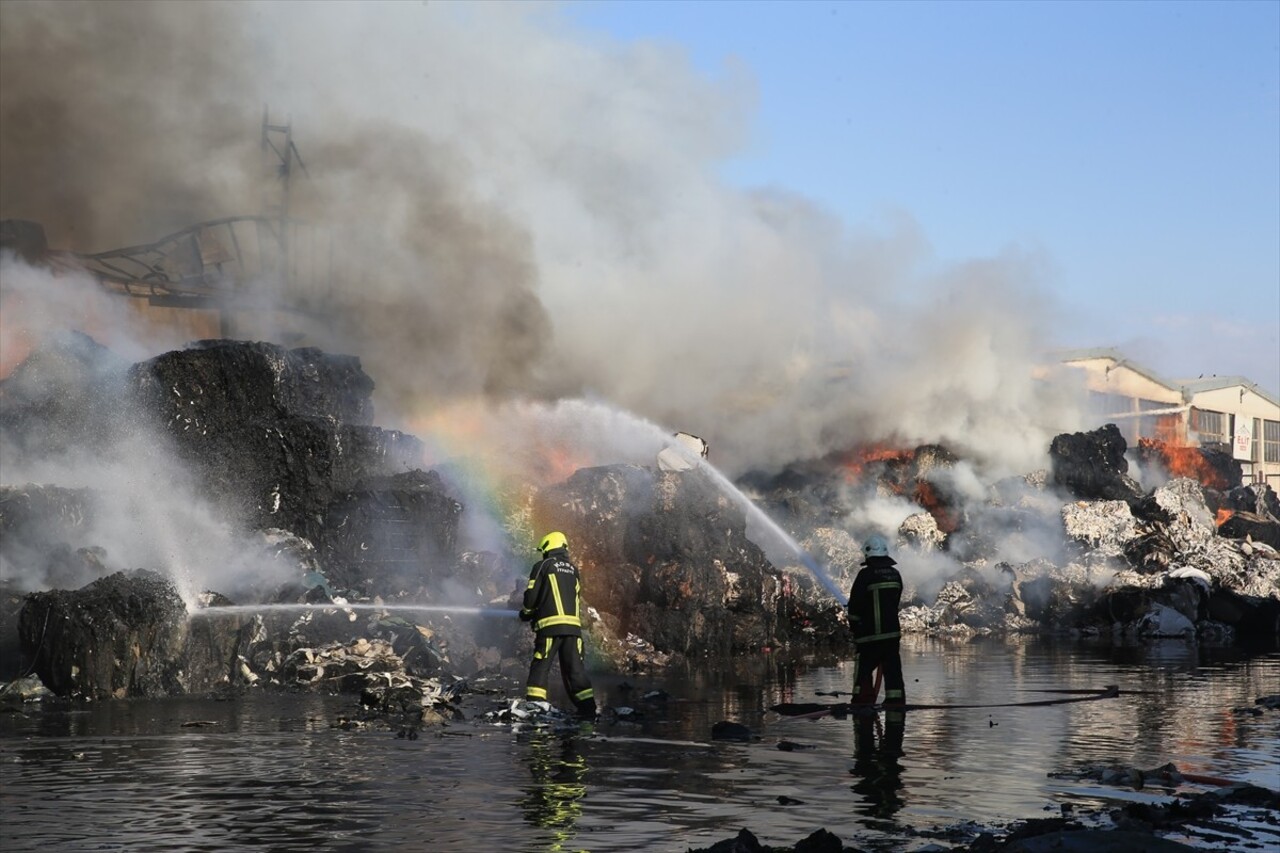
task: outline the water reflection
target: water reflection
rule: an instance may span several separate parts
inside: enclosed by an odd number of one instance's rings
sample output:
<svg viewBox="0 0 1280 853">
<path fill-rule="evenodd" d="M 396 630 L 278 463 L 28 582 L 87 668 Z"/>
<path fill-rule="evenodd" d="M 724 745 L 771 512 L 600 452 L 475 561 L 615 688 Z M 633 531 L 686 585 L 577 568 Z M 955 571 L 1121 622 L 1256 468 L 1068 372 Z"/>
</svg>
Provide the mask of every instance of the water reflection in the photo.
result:
<svg viewBox="0 0 1280 853">
<path fill-rule="evenodd" d="M 912 701 L 955 705 L 1045 698 L 1046 689 L 1087 689 L 1119 683 L 1123 695 L 1102 701 L 1034 708 L 944 709 L 853 719 L 786 720 L 764 710 L 782 701 L 812 702 L 852 687 L 851 660 L 762 654 L 733 660 L 688 661 L 659 675 L 601 677 L 596 683 L 609 706 L 632 706 L 638 713 L 567 733 L 522 731 L 484 721 L 483 712 L 503 701 L 476 695 L 465 720 L 410 741 L 391 732 L 343 730 L 334 721 L 351 712 L 354 697 L 253 694 L 224 703 L 203 699 L 91 703 L 0 716 L 0 821 L 6 850 L 213 851 L 253 847 L 273 850 L 412 849 L 455 850 L 653 851 L 674 853 L 711 845 L 748 826 L 765 845 L 790 845 L 822 826 L 860 849 L 918 849 L 919 829 L 1039 817 L 1063 804 L 1117 801 L 1133 792 L 1048 774 L 1089 765 L 1152 767 L 1172 760 L 1182 770 L 1274 787 L 1280 775 L 1280 712 L 1244 713 L 1257 697 L 1280 692 L 1280 657 L 1183 645 L 1123 647 L 1097 642 L 903 640 L 904 663 Z M 748 743 L 711 741 L 710 730 L 721 719 L 742 723 L 758 736 Z"/>
<path fill-rule="evenodd" d="M 886 711 L 882 722 L 879 714 L 854 716 L 855 737 L 854 766 L 849 772 L 858 779 L 850 788 L 862 796 L 865 806 L 863 813 L 882 819 L 889 819 L 904 806 L 905 801 L 901 792 L 904 786 L 902 780 L 906 713 L 901 711 Z"/>
<path fill-rule="evenodd" d="M 524 761 L 530 772 L 532 782 L 523 789 L 520 806 L 526 821 L 536 828 L 552 830 L 544 850 L 561 851 L 573 849 L 566 845 L 576 837 L 577 824 L 582 812 L 582 800 L 586 795 L 587 761 L 579 748 L 577 733 L 536 733 L 525 746 Z"/>
</svg>

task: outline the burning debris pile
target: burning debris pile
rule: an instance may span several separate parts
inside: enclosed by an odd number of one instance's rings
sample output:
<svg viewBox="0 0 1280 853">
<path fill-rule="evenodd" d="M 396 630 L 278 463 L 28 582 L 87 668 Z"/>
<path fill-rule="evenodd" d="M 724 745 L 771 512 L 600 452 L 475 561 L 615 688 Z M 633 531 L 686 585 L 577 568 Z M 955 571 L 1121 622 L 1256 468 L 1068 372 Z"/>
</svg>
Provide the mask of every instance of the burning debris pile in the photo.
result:
<svg viewBox="0 0 1280 853">
<path fill-rule="evenodd" d="M 95 698 L 207 691 L 220 684 L 310 683 L 294 660 L 317 643 L 398 642 L 396 654 L 416 652 L 415 664 L 391 655 L 374 682 L 393 670 L 403 678 L 437 675 L 447 658 L 424 625 L 394 624 L 388 610 L 356 632 L 348 620 L 315 619 L 305 604 L 341 601 L 428 603 L 452 575 L 482 603 L 508 592 L 510 583 L 456 552 L 456 532 L 462 507 L 437 474 L 416 469 L 423 447 L 413 436 L 372 426 L 371 381 L 354 358 L 259 343 L 205 342 L 131 366 L 79 335 L 37 350 L 0 384 L 0 438 L 14 469 L 76 481 L 76 486 L 25 484 L 0 486 L 0 557 L 10 601 L 23 601 L 17 633 L 23 655 L 10 656 L 11 665 L 35 671 L 55 693 Z M 196 601 L 206 605 L 300 605 L 287 616 L 210 608 L 194 619 Z"/>
<path fill-rule="evenodd" d="M 646 638 L 662 651 L 687 655 L 724 654 L 755 650 L 776 643 L 789 629 L 778 620 L 781 587 L 778 576 L 759 547 L 747 538 L 745 515 L 706 474 L 695 469 L 679 473 L 631 464 L 581 469 L 564 481 L 539 492 L 533 514 L 543 528 L 554 524 L 567 533 L 591 587 L 590 604 L 602 613 L 606 636 Z"/>
<path fill-rule="evenodd" d="M 31 482 L 0 486 L 0 551 L 10 603 L 20 609 L 10 678 L 34 670 L 57 694 L 88 697 L 145 696 L 269 685 L 360 691 L 374 708 L 405 707 L 405 695 L 438 696 L 440 679 L 482 673 L 520 672 L 532 638 L 509 609 L 523 587 L 528 566 L 511 545 L 486 553 L 462 550 L 460 532 L 468 511 L 447 465 L 424 471 L 422 443 L 412 435 L 372 426 L 371 381 L 354 358 L 260 343 L 206 341 L 130 366 L 78 335 L 37 351 L 0 384 L 4 408 L 0 439 L 15 467 L 56 485 Z M 733 652 L 775 645 L 788 629 L 778 617 L 779 575 L 745 534 L 745 517 L 705 473 L 621 465 L 586 469 L 535 494 L 536 524 L 568 530 L 585 573 L 592 641 L 613 665 L 634 669 L 660 665 L 673 653 Z"/>
<path fill-rule="evenodd" d="M 901 520 L 895 525 L 878 522 L 898 535 L 907 594 L 903 629 L 936 633 L 1043 631 L 1210 638 L 1214 640 L 1273 643 L 1280 634 L 1280 558 L 1274 542 L 1280 531 L 1275 493 L 1264 485 L 1240 485 L 1240 466 L 1218 452 L 1145 443 L 1137 455 L 1139 467 L 1163 481 L 1146 491 L 1129 472 L 1128 448 L 1117 427 L 1110 424 L 1093 432 L 1057 435 L 1049 449 L 1050 470 L 1000 481 L 978 493 L 963 461 L 933 445 L 910 451 L 864 450 L 792 467 L 772 478 L 748 477 L 748 485 L 812 552 L 825 560 L 843 584 L 856 571 L 860 556 L 852 530 L 872 503 Z M 810 596 L 820 594 L 799 575 Z M 1178 475 L 1197 471 L 1200 479 Z"/>
<path fill-rule="evenodd" d="M 34 482 L 0 486 L 0 546 L 8 602 L 22 604 L 17 630 L 14 678 L 34 669 L 57 694 L 92 697 L 151 695 L 270 684 L 361 691 L 375 708 L 403 707 L 410 692 L 429 707 L 450 676 L 519 673 L 531 638 L 516 620 L 480 619 L 473 611 L 510 615 L 528 567 L 510 540 L 493 552 L 467 551 L 460 545 L 469 510 L 449 464 L 425 471 L 419 438 L 372 425 L 371 380 L 355 358 L 261 343 L 206 341 L 130 366 L 81 335 L 36 350 L 0 384 L 0 443 Z M 517 538 L 536 528 L 566 531 L 583 572 L 590 634 L 595 648 L 617 669 L 660 666 L 673 655 L 734 654 L 774 647 L 849 640 L 835 590 L 846 589 L 862 558 L 856 531 L 878 526 L 895 533 L 908 587 L 903 622 L 907 630 L 947 633 L 1051 630 L 1274 640 L 1280 608 L 1280 532 L 1275 495 L 1264 487 L 1241 486 L 1238 468 L 1204 454 L 1207 482 L 1177 476 L 1146 492 L 1130 474 L 1124 438 L 1112 427 L 1057 437 L 1049 448 L 1050 470 L 982 486 L 969 463 L 937 444 L 906 451 L 862 449 L 742 479 L 742 487 L 804 547 L 798 552 L 768 555 L 743 503 L 697 455 L 681 466 L 618 464 L 584 467 L 540 488 L 522 485 L 529 498 L 520 518 L 491 519 Z M 1142 464 L 1187 465 L 1188 456 L 1146 446 Z"/>
</svg>

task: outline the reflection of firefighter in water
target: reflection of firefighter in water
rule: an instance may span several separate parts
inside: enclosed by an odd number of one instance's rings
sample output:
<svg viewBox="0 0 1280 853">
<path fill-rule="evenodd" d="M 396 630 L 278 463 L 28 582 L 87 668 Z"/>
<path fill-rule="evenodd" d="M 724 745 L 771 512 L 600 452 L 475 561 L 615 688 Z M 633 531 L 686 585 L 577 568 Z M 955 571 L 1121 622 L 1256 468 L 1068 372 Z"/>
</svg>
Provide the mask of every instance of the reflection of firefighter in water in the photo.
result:
<svg viewBox="0 0 1280 853">
<path fill-rule="evenodd" d="M 585 758 L 579 753 L 574 736 L 556 735 L 536 736 L 529 741 L 526 757 L 532 776 L 532 781 L 520 803 L 527 822 L 533 826 L 554 831 L 546 849 L 553 851 L 574 849 L 566 846 L 576 834 L 576 824 L 582 810 L 581 801 L 586 794 L 584 780 L 587 770 Z"/>
<path fill-rule="evenodd" d="M 905 712 L 890 710 L 885 713 L 883 727 L 878 714 L 858 715 L 854 717 L 855 733 L 854 767 L 849 772 L 859 778 L 850 788 L 864 797 L 872 816 L 888 819 L 903 807 L 904 801 L 899 792 L 903 787 L 901 779 L 902 767 L 899 760 L 904 753 Z"/>
</svg>

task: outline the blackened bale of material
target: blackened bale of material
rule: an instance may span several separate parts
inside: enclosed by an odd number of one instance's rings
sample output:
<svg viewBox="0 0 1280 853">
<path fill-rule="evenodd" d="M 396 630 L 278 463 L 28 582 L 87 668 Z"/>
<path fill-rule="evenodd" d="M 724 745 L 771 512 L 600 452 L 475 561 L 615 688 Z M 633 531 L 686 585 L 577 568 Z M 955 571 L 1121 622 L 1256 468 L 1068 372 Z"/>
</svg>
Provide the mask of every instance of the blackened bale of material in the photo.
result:
<svg viewBox="0 0 1280 853">
<path fill-rule="evenodd" d="M 1274 519 L 1247 512 L 1235 512 L 1218 527 L 1218 535 L 1236 539 L 1250 539 L 1255 542 L 1263 542 L 1280 552 L 1280 523 Z"/>
<path fill-rule="evenodd" d="M 463 506 L 449 495 L 438 473 L 417 470 L 395 475 L 368 478 L 359 482 L 355 488 L 337 496 L 327 509 L 323 530 L 317 544 L 329 581 L 341 588 L 356 590 L 368 595 L 394 596 L 399 592 L 413 592 L 430 579 L 436 581 L 451 573 L 456 557 L 457 529 Z"/>
<path fill-rule="evenodd" d="M 599 610 L 621 638 L 631 633 L 651 643 L 660 651 L 702 655 L 758 649 L 777 641 L 779 579 L 760 549 L 746 537 L 746 514 L 700 471 L 668 472 L 633 465 L 613 465 L 579 470 L 566 481 L 540 491 L 532 512 L 539 530 L 562 530 L 569 538 L 571 555 L 583 570 L 584 603 Z"/>
<path fill-rule="evenodd" d="M 1051 468 L 1054 481 L 1065 488 L 1078 500 L 1121 500 L 1132 503 L 1142 495 L 1142 489 L 1128 474 L 1128 463 L 1125 457 L 1127 443 L 1116 425 L 1108 424 L 1098 429 L 1085 433 L 1059 434 L 1050 444 Z"/>
<path fill-rule="evenodd" d="M 1172 446 L 1158 441 L 1140 440 L 1136 449 L 1137 463 L 1143 467 L 1156 467 L 1164 470 L 1171 476 L 1185 476 L 1192 474 L 1204 485 L 1218 491 L 1227 491 L 1241 487 L 1243 472 L 1242 463 L 1227 452 L 1213 448 Z"/>
<path fill-rule="evenodd" d="M 166 354 L 134 366 L 129 373 L 132 390 L 141 407 L 172 440 L 179 454 L 202 481 L 200 485 L 235 519 L 254 528 L 282 528 L 316 542 L 332 499 L 368 476 L 387 475 L 416 466 L 422 454 L 422 443 L 411 435 L 366 425 L 373 412 L 369 397 L 374 384 L 353 357 L 327 354 L 312 348 L 291 350 L 268 343 L 214 341 Z"/>
<path fill-rule="evenodd" d="M 115 573 L 75 591 L 56 590 L 29 594 L 19 616 L 19 636 L 23 654 L 33 662 L 36 674 L 54 694 L 95 699 L 176 695 L 208 689 L 227 678 L 238 638 L 238 624 L 227 627 L 222 636 L 204 635 L 197 644 L 190 643 L 186 608 L 171 581 L 155 573 L 141 570 Z"/>
<path fill-rule="evenodd" d="M 1207 607 L 1208 618 L 1233 628 L 1238 639 L 1247 646 L 1256 645 L 1268 650 L 1273 649 L 1276 641 L 1280 639 L 1280 598 L 1245 595 L 1232 590 L 1219 589 L 1210 597 Z"/>
<path fill-rule="evenodd" d="M 315 348 L 289 349 L 272 343 L 219 340 L 209 340 L 192 343 L 187 348 L 158 356 L 133 368 L 139 387 L 156 391 L 164 411 L 196 429 L 216 423 L 228 413 L 254 412 L 262 415 L 312 417 L 365 426 L 372 422 L 373 410 L 370 396 L 376 384 L 363 370 L 358 357 L 327 353 Z"/>
<path fill-rule="evenodd" d="M 1280 500 L 1273 489 L 1266 483 L 1255 483 L 1230 490 L 1222 496 L 1221 508 L 1236 512 L 1246 512 L 1275 521 L 1280 521 Z"/>
</svg>

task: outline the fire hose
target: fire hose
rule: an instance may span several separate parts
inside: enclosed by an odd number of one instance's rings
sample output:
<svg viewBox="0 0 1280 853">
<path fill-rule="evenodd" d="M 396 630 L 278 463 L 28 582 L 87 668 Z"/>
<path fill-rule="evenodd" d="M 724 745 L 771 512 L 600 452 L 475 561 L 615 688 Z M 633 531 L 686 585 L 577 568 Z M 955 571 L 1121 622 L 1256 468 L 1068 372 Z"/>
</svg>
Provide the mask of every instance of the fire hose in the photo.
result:
<svg viewBox="0 0 1280 853">
<path fill-rule="evenodd" d="M 1108 685 L 1101 689 L 1074 691 L 1054 691 L 1078 694 L 1059 698 L 1020 702 L 972 704 L 916 703 L 890 704 L 835 703 L 824 705 L 820 703 L 780 703 L 769 708 L 789 720 L 804 719 L 817 719 L 827 716 L 843 716 L 852 714 L 875 713 L 882 710 L 911 711 L 1024 707 L 1041 707 L 1100 700 L 1132 694 L 1136 691 L 1121 691 L 1118 685 Z M 877 669 L 876 692 L 878 693 L 880 681 Z"/>
</svg>

